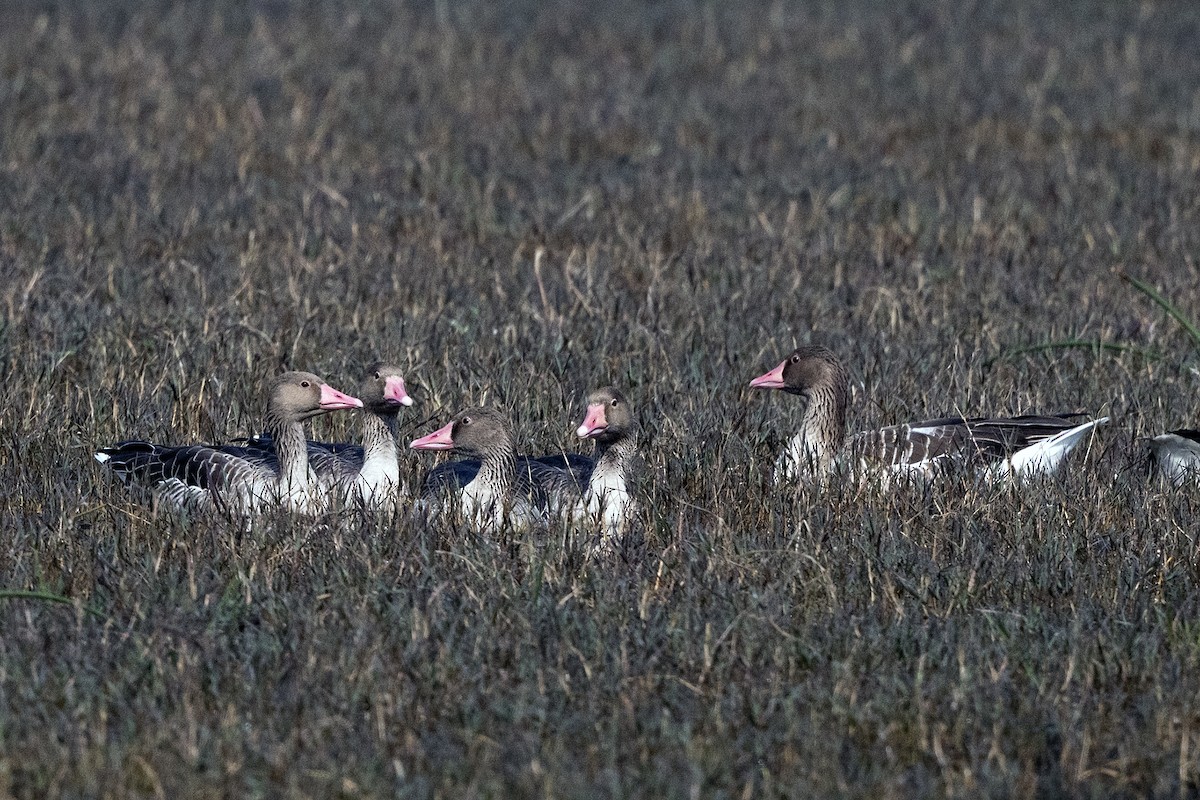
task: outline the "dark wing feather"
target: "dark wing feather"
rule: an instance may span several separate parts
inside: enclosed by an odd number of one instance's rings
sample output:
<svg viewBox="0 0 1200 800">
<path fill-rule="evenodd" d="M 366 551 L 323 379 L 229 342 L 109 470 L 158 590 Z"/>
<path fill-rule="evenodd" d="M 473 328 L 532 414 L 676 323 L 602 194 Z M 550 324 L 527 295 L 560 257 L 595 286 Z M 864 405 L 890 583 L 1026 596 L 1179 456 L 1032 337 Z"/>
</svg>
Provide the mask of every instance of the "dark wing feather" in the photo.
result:
<svg viewBox="0 0 1200 800">
<path fill-rule="evenodd" d="M 364 448 L 360 445 L 345 443 L 327 443 L 309 440 L 306 444 L 310 466 L 317 475 L 352 476 L 357 475 L 362 469 L 365 459 Z M 255 455 L 266 463 L 277 464 L 273 438 L 268 434 L 264 433 L 252 437 L 232 440 L 240 445 L 247 453 Z"/>
<path fill-rule="evenodd" d="M 1185 438 L 1197 443 L 1200 444 L 1200 430 L 1192 429 L 1177 429 L 1170 432 L 1171 434 Z"/>
<path fill-rule="evenodd" d="M 164 491 L 167 498 L 178 505 L 185 506 L 206 494 L 211 501 L 219 505 L 222 494 L 229 490 L 236 490 L 241 483 L 247 484 L 274 476 L 270 461 L 260 457 L 254 449 L 230 446 L 214 447 L 199 445 L 176 447 L 162 446 L 143 441 L 128 441 L 100 451 L 109 457 L 106 463 L 124 482 Z"/>
<path fill-rule="evenodd" d="M 975 418 L 949 417 L 888 427 L 854 435 L 849 442 L 852 453 L 864 462 L 878 466 L 894 466 L 915 465 L 931 462 L 964 461 L 968 463 L 1003 460 L 1017 451 L 1075 427 L 1078 418 L 1086 415 L 1077 413 L 1057 415 L 1024 415 L 1008 418 Z"/>
<path fill-rule="evenodd" d="M 568 453 L 562 453 L 534 458 L 524 457 L 518 459 L 518 461 L 533 461 L 550 468 L 568 473 L 574 480 L 580 492 L 585 491 L 595 467 L 595 461 L 591 458 L 580 454 Z"/>
<path fill-rule="evenodd" d="M 431 499 L 446 493 L 461 491 L 465 487 L 475 478 L 479 471 L 482 462 L 475 459 L 466 459 L 462 460 L 449 461 L 439 465 L 427 473 L 422 485 L 421 497 Z"/>
<path fill-rule="evenodd" d="M 975 448 L 971 455 L 988 460 L 1003 460 L 1017 451 L 1035 444 L 1077 426 L 1079 418 L 1087 415 L 1077 413 L 1057 415 L 1025 415 L 1009 418 L 979 418 L 968 420 L 969 441 Z"/>
<path fill-rule="evenodd" d="M 586 488 L 586 483 L 581 485 L 576 477 L 569 469 L 556 467 L 534 458 L 520 458 L 516 470 L 516 491 L 528 497 L 541 510 L 570 508 L 579 500 Z"/>
</svg>

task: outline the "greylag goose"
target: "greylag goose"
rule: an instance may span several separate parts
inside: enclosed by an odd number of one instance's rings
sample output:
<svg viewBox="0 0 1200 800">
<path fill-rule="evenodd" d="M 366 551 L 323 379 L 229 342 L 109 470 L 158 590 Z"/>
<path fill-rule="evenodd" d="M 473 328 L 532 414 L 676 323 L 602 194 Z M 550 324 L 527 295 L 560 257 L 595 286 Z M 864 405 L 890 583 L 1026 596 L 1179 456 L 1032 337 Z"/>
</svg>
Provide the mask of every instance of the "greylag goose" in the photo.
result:
<svg viewBox="0 0 1200 800">
<path fill-rule="evenodd" d="M 320 483 L 344 495 L 350 502 L 363 504 L 367 509 L 384 507 L 394 499 L 400 480 L 397 446 L 398 415 L 401 408 L 413 406 L 413 400 L 407 393 L 401 370 L 397 367 L 380 362 L 371 365 L 359 387 L 358 397 L 363 402 L 363 445 L 309 441 L 307 446 L 310 463 Z M 273 438 L 265 434 L 242 441 L 247 448 L 257 448 L 265 458 L 274 453 Z"/>
<path fill-rule="evenodd" d="M 1200 430 L 1190 429 L 1178 429 L 1151 438 L 1148 442 L 1153 464 L 1156 470 L 1173 485 L 1179 486 L 1190 480 L 1200 480 Z"/>
<path fill-rule="evenodd" d="M 953 417 L 898 425 L 847 436 L 845 431 L 849 376 L 835 355 L 823 346 L 805 346 L 797 349 L 775 368 L 752 380 L 750 387 L 780 390 L 800 396 L 807 402 L 799 433 L 790 441 L 776 468 L 776 479 L 793 480 L 805 475 L 826 476 L 840 467 L 858 475 L 882 469 L 882 474 L 927 477 L 957 465 L 984 469 L 997 478 L 1013 475 L 1019 477 L 1053 472 L 1067 454 L 1097 426 L 1108 423 L 1108 417 L 1078 422 L 1079 414 L 1029 415 L 1007 418 L 973 418 Z"/>
<path fill-rule="evenodd" d="M 149 487 L 158 499 L 183 510 L 216 510 L 233 514 L 255 513 L 273 505 L 302 513 L 315 511 L 319 504 L 307 453 L 302 421 L 335 410 L 362 407 L 362 402 L 331 387 L 313 373 L 289 372 L 275 378 L 269 385 L 265 427 L 274 443 L 274 452 L 267 458 L 256 448 L 225 446 L 162 446 L 143 441 L 127 441 L 95 453 L 96 460 L 108 466 L 126 484 Z"/>
<path fill-rule="evenodd" d="M 595 443 L 594 460 L 568 461 L 568 466 L 585 481 L 586 490 L 582 499 L 582 510 L 589 519 L 601 519 L 603 532 L 607 535 L 616 535 L 627 526 L 637 507 L 633 489 L 642 467 L 636 441 L 637 425 L 627 400 L 619 390 L 608 385 L 589 394 L 584 420 L 576 432 L 579 437 L 593 439 Z"/>
<path fill-rule="evenodd" d="M 410 443 L 412 449 L 456 452 L 469 458 L 463 462 L 453 462 L 433 470 L 425 479 L 419 510 L 434 511 L 445 493 L 459 494 L 459 508 L 465 521 L 473 527 L 487 531 L 498 530 L 506 520 L 518 529 L 545 522 L 553 491 L 570 491 L 575 483 L 566 472 L 522 458 L 520 468 L 510 427 L 505 417 L 496 410 L 488 408 L 472 408 L 459 413 L 447 425 Z"/>
</svg>

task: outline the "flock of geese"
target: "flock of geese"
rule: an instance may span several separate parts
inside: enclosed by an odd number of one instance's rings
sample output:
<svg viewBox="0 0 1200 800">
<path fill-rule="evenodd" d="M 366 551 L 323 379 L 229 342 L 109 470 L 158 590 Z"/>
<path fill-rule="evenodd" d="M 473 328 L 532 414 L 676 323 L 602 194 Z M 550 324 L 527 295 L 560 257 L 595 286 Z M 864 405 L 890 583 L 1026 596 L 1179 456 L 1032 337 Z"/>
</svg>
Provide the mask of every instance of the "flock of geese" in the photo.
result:
<svg viewBox="0 0 1200 800">
<path fill-rule="evenodd" d="M 272 508 L 314 514 L 347 502 L 372 510 L 394 510 L 403 495 L 399 468 L 398 414 L 412 403 L 399 368 L 382 363 L 371 366 L 354 397 L 334 389 L 313 373 L 288 371 L 269 383 L 264 433 L 222 445 L 169 446 L 129 439 L 94 455 L 127 485 L 146 488 L 152 501 L 186 511 L 213 511 L 243 518 Z M 508 419 L 496 409 L 480 407 L 463 410 L 442 427 L 409 443 L 410 449 L 451 452 L 461 457 L 430 469 L 411 507 L 427 517 L 454 512 L 466 525 L 487 533 L 506 525 L 521 529 L 559 519 L 597 526 L 605 538 L 621 534 L 638 509 L 636 484 L 643 468 L 637 445 L 637 424 L 626 397 L 610 385 L 590 393 L 577 436 L 594 441 L 592 456 L 565 453 L 536 457 L 519 455 Z M 927 480 L 949 470 L 967 470 L 999 480 L 1052 473 L 1079 443 L 1090 438 L 1108 417 L 1081 420 L 1082 414 L 1028 415 L 1004 418 L 947 417 L 846 435 L 849 376 L 835 354 L 822 346 L 802 346 L 769 371 L 751 381 L 749 386 L 799 395 L 806 403 L 800 427 L 775 465 L 777 482 L 838 479 Z M 1150 438 L 1150 453 L 1158 471 L 1175 485 L 1200 478 L 1200 431 L 1184 429 Z M 319 415 L 343 409 L 362 409 L 362 444 L 306 441 L 302 422 Z"/>
</svg>

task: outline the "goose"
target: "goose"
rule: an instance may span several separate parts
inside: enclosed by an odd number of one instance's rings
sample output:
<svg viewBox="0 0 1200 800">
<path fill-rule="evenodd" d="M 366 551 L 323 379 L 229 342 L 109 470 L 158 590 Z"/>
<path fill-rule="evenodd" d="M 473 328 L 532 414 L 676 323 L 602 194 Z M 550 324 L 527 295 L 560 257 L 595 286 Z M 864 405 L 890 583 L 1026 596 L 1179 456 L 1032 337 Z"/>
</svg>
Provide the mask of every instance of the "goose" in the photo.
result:
<svg viewBox="0 0 1200 800">
<path fill-rule="evenodd" d="M 845 432 L 849 391 L 847 372 L 833 352 L 821 346 L 799 347 L 775 368 L 750 381 L 753 388 L 776 389 L 801 396 L 807 402 L 799 433 L 789 442 L 776 467 L 776 480 L 792 481 L 807 475 L 826 476 L 841 468 L 859 476 L 877 470 L 884 477 L 907 475 L 924 479 L 959 464 L 984 469 L 997 480 L 1010 476 L 1019 478 L 1054 472 L 1066 455 L 1098 426 L 1109 422 L 1107 417 L 1079 422 L 1081 414 L 1027 415 L 1008 418 L 964 418 L 960 416 L 897 425 L 847 436 Z"/>
<path fill-rule="evenodd" d="M 1156 471 L 1175 486 L 1180 486 L 1187 482 L 1200 480 L 1200 430 L 1192 429 L 1178 429 L 1152 437 L 1148 441 L 1152 462 Z"/>
<path fill-rule="evenodd" d="M 138 440 L 125 441 L 95 453 L 96 460 L 110 468 L 125 484 L 149 487 L 156 499 L 181 510 L 214 510 L 234 514 L 252 514 L 274 506 L 301 513 L 312 513 L 319 505 L 301 423 L 305 420 L 338 409 L 362 408 L 361 400 L 334 389 L 317 376 L 307 372 L 288 372 L 277 377 L 269 383 L 265 427 L 275 445 L 269 458 L 253 447 L 193 445 L 189 446 L 164 446 Z"/>
<path fill-rule="evenodd" d="M 468 524 L 482 531 L 497 531 L 507 519 L 517 529 L 544 523 L 554 493 L 570 494 L 575 481 L 567 472 L 524 458 L 519 466 L 509 422 L 500 412 L 490 408 L 471 408 L 459 413 L 445 426 L 410 443 L 410 448 L 419 450 L 450 451 L 469 457 L 465 460 L 444 465 L 428 473 L 424 483 L 418 510 L 436 513 L 438 503 L 446 493 L 458 493 L 460 500 L 460 511 Z"/>
<path fill-rule="evenodd" d="M 401 407 L 411 407 L 414 401 L 407 393 L 401 369 L 380 361 L 370 366 L 359 386 L 358 397 L 363 403 L 363 439 L 361 445 L 307 441 L 309 461 L 321 484 L 345 496 L 350 502 L 374 509 L 384 508 L 394 500 L 401 480 L 397 448 L 398 416 Z M 248 448 L 257 448 L 264 457 L 270 457 L 275 450 L 271 436 L 264 434 L 240 441 Z"/>
<path fill-rule="evenodd" d="M 579 506 L 585 518 L 600 520 L 605 536 L 615 536 L 625 529 L 637 508 L 633 490 L 635 482 L 643 469 L 636 442 L 637 425 L 627 400 L 615 386 L 605 386 L 594 391 L 588 396 L 585 418 L 576 431 L 579 438 L 595 440 L 594 458 L 566 456 L 567 466 L 584 482 L 585 490 Z"/>
</svg>

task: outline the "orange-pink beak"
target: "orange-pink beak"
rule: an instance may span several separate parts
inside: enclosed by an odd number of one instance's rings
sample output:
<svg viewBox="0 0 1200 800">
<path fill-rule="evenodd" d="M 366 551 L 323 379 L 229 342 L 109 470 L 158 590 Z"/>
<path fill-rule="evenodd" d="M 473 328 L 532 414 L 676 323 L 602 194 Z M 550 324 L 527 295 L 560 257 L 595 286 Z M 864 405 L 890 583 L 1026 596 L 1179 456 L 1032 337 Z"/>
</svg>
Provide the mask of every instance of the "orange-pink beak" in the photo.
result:
<svg viewBox="0 0 1200 800">
<path fill-rule="evenodd" d="M 385 382 L 384 393 L 384 399 L 390 403 L 401 405 L 408 407 L 412 406 L 414 402 L 412 398 L 407 394 L 403 379 L 398 376 L 388 376 Z"/>
<path fill-rule="evenodd" d="M 453 448 L 452 432 L 453 428 L 453 423 L 449 423 L 436 431 L 413 441 L 410 445 L 410 449 L 433 450 L 449 450 Z"/>
<path fill-rule="evenodd" d="M 585 419 L 577 430 L 577 435 L 582 438 L 590 438 L 598 435 L 607 429 L 608 425 L 605 414 L 605 404 L 599 403 L 588 406 Z"/>
<path fill-rule="evenodd" d="M 334 410 L 356 408 L 360 408 L 364 405 L 359 399 L 339 391 L 326 384 L 321 384 L 320 391 L 321 391 L 319 403 L 320 408 L 324 410 Z"/>
<path fill-rule="evenodd" d="M 778 366 L 766 373 L 752 380 L 749 385 L 754 388 L 775 389 L 782 389 L 786 387 L 786 383 L 783 376 L 784 369 L 788 363 L 786 359 L 778 365 Z"/>
</svg>

